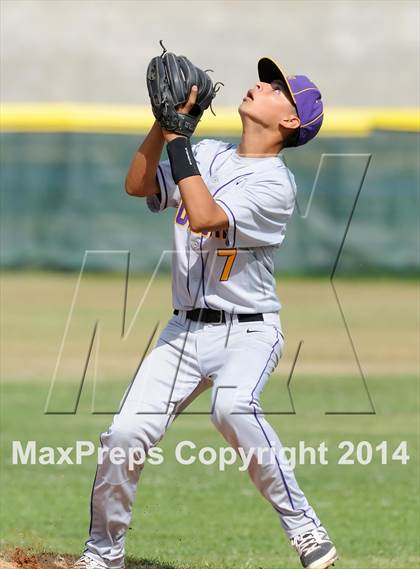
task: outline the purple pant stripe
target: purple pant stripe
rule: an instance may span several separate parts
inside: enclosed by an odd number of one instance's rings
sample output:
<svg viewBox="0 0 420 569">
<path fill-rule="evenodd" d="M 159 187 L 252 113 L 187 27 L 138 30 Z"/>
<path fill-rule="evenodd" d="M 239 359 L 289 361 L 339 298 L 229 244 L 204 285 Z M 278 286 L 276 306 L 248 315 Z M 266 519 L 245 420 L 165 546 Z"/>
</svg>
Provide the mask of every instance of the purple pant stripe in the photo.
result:
<svg viewBox="0 0 420 569">
<path fill-rule="evenodd" d="M 270 360 L 271 356 L 273 353 L 276 346 L 279 342 L 279 336 L 277 331 L 276 329 L 276 334 L 277 338 L 275 342 L 272 347 L 270 354 L 262 372 L 261 373 L 259 378 L 251 393 L 251 398 L 250 405 L 254 404 L 254 393 L 257 387 L 261 380 Z"/>
<path fill-rule="evenodd" d="M 253 407 L 253 414 L 268 444 L 270 449 L 273 450 L 271 443 L 257 414 L 256 404 L 253 397 L 253 394 L 259 383 L 268 365 L 270 359 L 275 347 L 279 341 L 279 335 L 276 329 L 277 341 L 273 344 L 269 357 L 259 378 L 257 383 L 252 391 L 252 399 L 250 403 Z M 291 506 L 293 510 L 297 511 L 301 511 L 305 517 L 311 521 L 317 528 L 317 524 L 314 519 L 310 516 L 308 516 L 304 510 L 295 508 L 295 506 L 288 486 L 283 472 L 280 465 L 277 455 L 274 452 L 275 461 L 287 493 L 288 498 Z M 276 507 L 276 511 L 278 511 Z"/>
<path fill-rule="evenodd" d="M 97 465 L 95 475 L 92 486 L 90 500 L 90 523 L 88 533 L 91 534 L 93 525 L 93 499 L 94 491 L 98 473 L 99 465 L 98 463 Z M 103 448 L 102 438 L 101 434 L 99 438 L 100 442 L 101 448 Z"/>
</svg>

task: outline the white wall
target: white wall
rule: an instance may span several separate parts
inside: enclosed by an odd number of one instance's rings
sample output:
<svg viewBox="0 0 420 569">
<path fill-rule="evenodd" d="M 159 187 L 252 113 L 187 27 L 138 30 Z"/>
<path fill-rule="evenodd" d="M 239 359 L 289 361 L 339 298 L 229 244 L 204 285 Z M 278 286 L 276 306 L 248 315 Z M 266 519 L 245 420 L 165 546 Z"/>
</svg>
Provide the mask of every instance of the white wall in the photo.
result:
<svg viewBox="0 0 420 569">
<path fill-rule="evenodd" d="M 288 73 L 306 73 L 319 85 L 327 104 L 338 106 L 416 106 L 419 102 L 419 4 L 414 0 L 321 0 L 274 1 L 242 0 L 185 0 L 153 1 L 131 0 L 1 0 L 1 97 L 3 101 L 74 101 L 118 103 L 148 103 L 145 72 L 149 59 L 161 51 L 157 40 L 164 39 L 168 50 L 187 55 L 199 66 L 214 68 L 214 78 L 226 83 L 217 100 L 218 105 L 234 105 L 240 101 L 244 92 L 256 81 L 256 62 L 261 55 L 269 55 L 278 60 Z"/>
</svg>

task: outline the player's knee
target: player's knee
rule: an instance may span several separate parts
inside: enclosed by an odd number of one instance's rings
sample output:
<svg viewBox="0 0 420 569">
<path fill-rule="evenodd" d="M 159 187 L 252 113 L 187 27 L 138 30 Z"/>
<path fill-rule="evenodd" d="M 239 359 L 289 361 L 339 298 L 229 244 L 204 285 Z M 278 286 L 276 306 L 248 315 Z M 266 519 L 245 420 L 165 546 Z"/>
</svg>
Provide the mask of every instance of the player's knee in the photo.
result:
<svg viewBox="0 0 420 569">
<path fill-rule="evenodd" d="M 253 414 L 254 408 L 252 403 L 256 404 L 257 402 L 253 400 L 252 395 L 248 392 L 238 390 L 236 391 L 221 393 L 220 392 L 214 403 L 212 417 L 213 422 L 218 429 L 224 425 L 230 426 L 242 424 L 241 423 L 246 415 Z"/>
<path fill-rule="evenodd" d="M 138 426 L 134 428 L 129 425 L 124 426 L 120 425 L 115 426 L 113 425 L 108 432 L 103 434 L 101 438 L 103 445 L 109 448 L 113 448 L 117 447 L 127 451 L 131 448 L 143 448 L 147 451 L 154 444 L 152 438 L 150 431 L 146 426 Z"/>
<path fill-rule="evenodd" d="M 216 427 L 219 429 L 224 425 L 230 424 L 234 417 L 234 400 L 232 396 L 224 394 L 224 395 L 219 394 L 219 395 L 214 402 L 213 406 L 212 415 L 212 420 Z"/>
<path fill-rule="evenodd" d="M 135 434 L 132 429 L 126 428 L 116 427 L 112 427 L 106 432 L 101 435 L 101 441 L 104 446 L 110 448 L 110 449 L 118 447 L 124 449 L 134 446 Z"/>
</svg>

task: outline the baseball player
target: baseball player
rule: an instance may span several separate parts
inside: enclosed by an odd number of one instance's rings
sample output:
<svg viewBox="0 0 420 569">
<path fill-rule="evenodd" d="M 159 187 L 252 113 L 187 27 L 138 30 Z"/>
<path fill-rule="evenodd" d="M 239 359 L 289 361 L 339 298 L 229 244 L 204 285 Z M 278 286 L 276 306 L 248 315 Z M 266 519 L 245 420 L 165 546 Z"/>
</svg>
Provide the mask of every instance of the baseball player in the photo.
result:
<svg viewBox="0 0 420 569">
<path fill-rule="evenodd" d="M 111 460 L 111 450 L 117 447 L 146 453 L 159 442 L 177 415 L 210 383 L 212 387 L 211 419 L 230 446 L 248 452 L 263 448 L 270 452 L 254 453 L 248 469 L 252 481 L 278 514 L 282 527 L 306 569 L 322 569 L 333 565 L 337 558 L 336 548 L 282 457 L 282 443 L 264 416 L 260 404 L 260 394 L 283 353 L 284 342 L 274 275 L 273 252 L 283 243 L 287 223 L 294 209 L 296 188 L 294 178 L 279 154 L 286 147 L 303 145 L 316 136 L 322 124 L 323 107 L 319 90 L 305 75 L 287 77 L 273 60 L 265 57 L 258 62 L 259 81 L 247 92 L 239 107 L 243 128 L 239 145 L 213 140 L 203 140 L 192 147 L 189 139 L 208 100 L 201 107 L 203 87 L 207 80 L 199 69 L 186 67 L 175 79 L 174 65 L 187 66 L 186 62 L 173 54 L 162 54 L 149 69 L 148 75 L 153 111 L 157 119 L 132 160 L 126 179 L 126 190 L 131 196 L 145 197 L 150 210 L 157 213 L 167 208 L 175 208 L 172 271 L 173 314 L 124 396 L 120 412 L 114 416 L 111 426 L 101 437 L 105 459 L 98 466 L 91 497 L 91 523 L 85 551 L 74 567 L 78 569 L 124 568 L 124 544 L 142 465 L 130 469 L 128 462 Z M 167 88 L 179 84 L 188 73 L 198 79 L 181 105 L 168 117 Z M 169 159 L 160 162 L 161 153 L 166 142 Z M 162 81 L 159 93 L 152 89 L 156 81 Z"/>
</svg>

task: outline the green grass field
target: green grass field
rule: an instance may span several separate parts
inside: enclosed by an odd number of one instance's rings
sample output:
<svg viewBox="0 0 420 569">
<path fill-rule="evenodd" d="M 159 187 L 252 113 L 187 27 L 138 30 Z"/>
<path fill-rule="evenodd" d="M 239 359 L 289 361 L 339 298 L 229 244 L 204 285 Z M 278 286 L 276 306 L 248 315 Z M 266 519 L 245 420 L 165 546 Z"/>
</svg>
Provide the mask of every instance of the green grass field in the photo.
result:
<svg viewBox="0 0 420 569">
<path fill-rule="evenodd" d="M 329 465 L 298 465 L 296 471 L 297 479 L 336 543 L 341 558 L 337 567 L 361 569 L 386 568 L 412 568 L 419 565 L 419 524 L 418 315 L 418 290 L 414 281 L 380 280 L 337 280 L 337 290 L 377 414 L 325 414 L 342 411 L 369 411 L 370 407 L 328 279 L 289 279 L 279 282 L 279 294 L 283 304 L 282 319 L 286 337 L 286 352 L 263 395 L 266 410 L 284 411 L 269 418 L 286 447 L 298 445 L 300 440 L 311 446 L 327 443 Z M 93 364 L 88 369 L 86 384 L 76 415 L 47 415 L 43 412 L 76 283 L 75 274 L 5 273 L 2 284 L 2 482 L 1 486 L 2 550 L 9 551 L 16 547 L 78 556 L 86 539 L 89 520 L 89 499 L 95 467 L 92 456 L 79 465 L 12 465 L 11 441 L 37 440 L 37 446 L 74 446 L 76 440 L 90 440 L 97 444 L 99 433 L 107 428 L 111 416 L 91 413 Z M 192 440 L 198 448 L 226 446 L 206 415 L 181 415 L 161 443 L 165 460 L 161 466 L 145 466 L 126 543 L 130 569 L 286 569 L 300 566 L 283 533 L 275 513 L 254 488 L 246 473 L 238 471 L 238 464 L 219 472 L 217 465 L 181 465 L 175 460 L 174 449 L 181 440 Z M 133 325 L 133 335 L 124 342 L 119 341 L 121 326 L 121 278 L 90 275 L 82 282 L 57 378 L 59 391 L 69 396 L 80 377 L 95 319 L 100 318 L 101 329 L 96 408 L 117 404 L 157 320 L 163 325 L 170 314 L 170 282 L 160 277 L 152 286 L 139 312 L 142 327 Z M 369 464 L 338 465 L 342 452 L 337 446 L 342 441 L 388 443 L 388 464 L 382 464 L 376 450 Z M 126 328 L 147 286 L 147 279 L 133 278 L 129 284 Z M 407 441 L 410 458 L 405 466 L 390 456 L 401 441 Z M 291 384 L 295 414 L 288 396 L 287 381 L 298 343 L 303 342 Z M 207 392 L 189 410 L 208 410 Z"/>
</svg>

